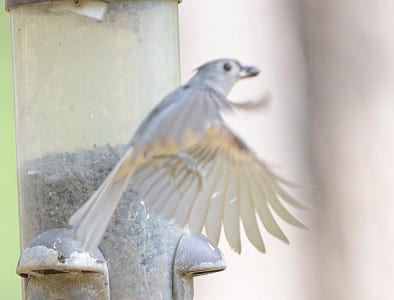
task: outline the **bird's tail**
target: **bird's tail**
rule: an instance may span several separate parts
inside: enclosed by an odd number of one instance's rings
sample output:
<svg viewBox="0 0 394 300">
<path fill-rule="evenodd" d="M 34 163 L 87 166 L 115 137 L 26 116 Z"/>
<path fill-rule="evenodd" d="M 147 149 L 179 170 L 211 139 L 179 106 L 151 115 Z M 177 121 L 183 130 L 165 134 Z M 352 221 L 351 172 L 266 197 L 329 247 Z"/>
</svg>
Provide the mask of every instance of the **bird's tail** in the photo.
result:
<svg viewBox="0 0 394 300">
<path fill-rule="evenodd" d="M 74 238 L 80 241 L 83 247 L 84 251 L 89 252 L 96 248 L 100 242 L 126 187 L 132 172 L 133 167 L 132 148 L 130 148 L 119 161 L 109 175 L 98 189 L 82 207 L 71 216 L 69 223 L 73 228 Z"/>
</svg>

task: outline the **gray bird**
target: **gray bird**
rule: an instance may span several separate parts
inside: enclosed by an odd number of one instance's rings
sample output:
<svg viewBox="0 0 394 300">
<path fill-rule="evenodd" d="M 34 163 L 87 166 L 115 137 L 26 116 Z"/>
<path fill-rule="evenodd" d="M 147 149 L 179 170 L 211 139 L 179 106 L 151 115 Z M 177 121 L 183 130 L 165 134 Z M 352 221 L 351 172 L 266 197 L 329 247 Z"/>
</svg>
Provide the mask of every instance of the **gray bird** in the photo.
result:
<svg viewBox="0 0 394 300">
<path fill-rule="evenodd" d="M 232 102 L 225 97 L 238 80 L 258 75 L 260 71 L 256 67 L 244 66 L 234 59 L 219 59 L 205 64 L 198 68 L 196 74 L 184 85 L 176 89 L 164 98 L 150 113 L 140 125 L 129 144 L 128 149 L 109 175 L 98 189 L 85 204 L 68 221 L 73 228 L 75 238 L 80 241 L 87 252 L 98 246 L 113 214 L 129 181 L 132 180 L 145 205 L 155 213 L 169 219 L 174 219 L 180 226 L 188 226 L 194 233 L 201 233 L 205 225 L 206 233 L 213 244 L 217 245 L 223 223 L 225 235 L 232 249 L 237 252 L 241 252 L 240 223 L 242 221 L 248 239 L 259 250 L 265 253 L 265 246 L 258 227 L 257 215 L 267 231 L 288 244 L 287 238 L 273 217 L 272 211 L 287 223 L 300 227 L 305 226 L 289 212 L 282 202 L 298 208 L 305 208 L 302 204 L 289 195 L 280 184 L 289 184 L 271 171 L 240 138 L 233 133 L 223 120 L 221 113 L 238 109 L 253 110 L 263 105 L 265 101 L 238 103 Z"/>
</svg>

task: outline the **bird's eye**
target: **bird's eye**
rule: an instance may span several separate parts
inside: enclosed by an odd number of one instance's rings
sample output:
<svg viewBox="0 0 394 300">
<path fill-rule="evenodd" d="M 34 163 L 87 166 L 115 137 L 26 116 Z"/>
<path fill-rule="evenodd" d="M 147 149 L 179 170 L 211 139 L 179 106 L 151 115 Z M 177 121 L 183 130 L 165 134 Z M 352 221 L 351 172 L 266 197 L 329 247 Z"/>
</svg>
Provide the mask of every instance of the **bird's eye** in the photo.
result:
<svg viewBox="0 0 394 300">
<path fill-rule="evenodd" d="M 231 70 L 231 65 L 229 63 L 225 63 L 223 66 L 223 69 L 227 72 Z"/>
</svg>

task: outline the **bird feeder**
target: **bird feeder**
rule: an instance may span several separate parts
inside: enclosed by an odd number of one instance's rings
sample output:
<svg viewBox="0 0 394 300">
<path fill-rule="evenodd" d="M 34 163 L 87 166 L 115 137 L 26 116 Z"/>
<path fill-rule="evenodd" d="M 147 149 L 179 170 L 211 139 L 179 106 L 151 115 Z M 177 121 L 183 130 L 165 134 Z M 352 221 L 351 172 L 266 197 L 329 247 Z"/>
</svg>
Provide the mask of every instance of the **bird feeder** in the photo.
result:
<svg viewBox="0 0 394 300">
<path fill-rule="evenodd" d="M 177 245 L 190 234 L 175 224 L 152 215 L 145 207 L 141 198 L 134 191 L 132 181 L 125 193 L 98 251 L 89 254 L 89 259 L 74 259 L 80 251 L 67 230 L 69 217 L 80 207 L 99 186 L 121 156 L 136 127 L 157 102 L 180 83 L 178 27 L 178 0 L 61 0 L 53 1 L 31 0 L 6 0 L 6 8 L 10 13 L 12 35 L 18 179 L 21 256 L 17 270 L 24 279 L 24 299 L 109 299 L 105 289 L 109 275 L 110 295 L 112 299 L 191 299 L 190 278 L 198 268 L 198 275 L 224 269 L 220 252 L 211 246 L 211 256 L 205 252 L 203 258 L 207 264 L 199 257 L 193 259 L 194 252 Z M 84 293 L 74 286 L 83 283 L 90 288 L 98 286 L 103 292 Z M 178 267 L 183 263 L 174 261 L 178 256 L 188 263 L 186 270 Z M 62 290 L 61 294 L 50 294 L 58 287 Z M 200 266 L 209 265 L 206 269 L 193 266 L 193 261 Z M 85 282 L 80 276 L 93 280 L 92 284 Z M 174 279 L 177 283 L 177 292 L 173 292 Z M 187 276 L 187 281 L 179 280 L 180 276 Z M 50 286 L 50 291 L 41 285 Z M 92 272 L 100 275 L 92 277 Z M 96 283 L 102 279 L 102 285 Z"/>
</svg>

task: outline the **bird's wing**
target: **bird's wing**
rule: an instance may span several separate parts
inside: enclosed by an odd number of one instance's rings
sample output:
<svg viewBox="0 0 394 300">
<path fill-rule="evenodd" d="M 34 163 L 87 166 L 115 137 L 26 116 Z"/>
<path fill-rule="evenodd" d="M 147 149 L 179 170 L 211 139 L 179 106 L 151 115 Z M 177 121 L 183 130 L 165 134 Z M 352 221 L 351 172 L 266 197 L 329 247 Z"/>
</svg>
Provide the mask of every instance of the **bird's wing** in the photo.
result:
<svg viewBox="0 0 394 300">
<path fill-rule="evenodd" d="M 167 147 L 172 144 L 182 149 L 189 145 L 191 137 L 199 139 L 203 137 L 209 124 L 217 123 L 219 124 L 223 123 L 222 117 L 220 111 L 226 107 L 231 108 L 230 104 L 226 102 L 213 89 L 200 85 L 185 85 L 180 87 L 163 99 L 141 124 L 137 130 L 131 142 L 135 146 L 134 150 L 137 155 L 141 151 L 150 152 L 150 148 L 158 144 L 163 146 L 166 145 L 169 152 L 173 151 L 172 147 Z"/>
<path fill-rule="evenodd" d="M 221 113 L 222 112 L 237 110 L 255 110 L 265 106 L 269 102 L 270 96 L 266 95 L 258 101 L 254 102 L 235 103 L 230 101 L 223 95 L 211 88 L 203 85 L 185 85 L 180 87 L 171 93 L 160 102 L 145 119 L 138 128 L 131 142 L 134 147 L 134 154 L 137 155 L 142 151 L 149 153 L 155 150 L 156 145 L 164 146 L 160 150 L 170 153 L 187 147 L 204 137 L 207 128 L 212 125 L 220 126 L 224 126 L 224 122 Z"/>
<path fill-rule="evenodd" d="M 236 253 L 241 251 L 240 230 L 241 221 L 250 242 L 259 250 L 265 253 L 265 247 L 260 232 L 256 215 L 268 232 L 287 243 L 289 241 L 272 215 L 275 214 L 288 223 L 300 227 L 305 226 L 290 213 L 283 203 L 299 208 L 305 207 L 289 195 L 279 183 L 286 183 L 274 174 L 230 129 L 221 124 L 220 126 L 211 126 L 204 137 L 177 156 L 165 156 L 154 159 L 144 165 L 135 172 L 132 178 L 137 190 L 143 197 L 145 204 L 156 213 L 170 219 L 174 219 L 180 225 L 187 226 L 196 233 L 200 233 L 205 225 L 207 235 L 215 245 L 219 242 L 222 223 L 227 240 Z M 184 159 L 180 164 L 179 157 Z"/>
<path fill-rule="evenodd" d="M 84 250 L 89 252 L 95 249 L 99 244 L 104 234 L 106 229 L 127 185 L 133 165 L 137 163 L 132 161 L 132 155 L 133 149 L 129 148 L 98 189 L 93 194 L 88 201 L 71 216 L 69 223 L 73 228 L 73 232 L 74 238 L 80 241 Z"/>
</svg>

